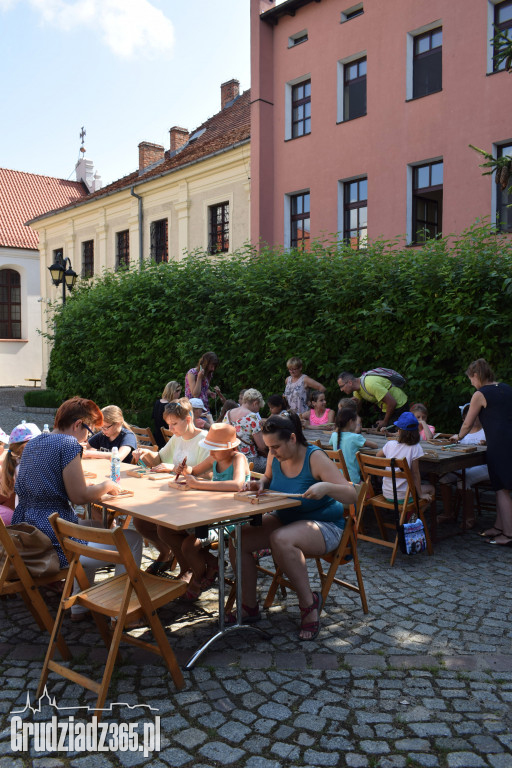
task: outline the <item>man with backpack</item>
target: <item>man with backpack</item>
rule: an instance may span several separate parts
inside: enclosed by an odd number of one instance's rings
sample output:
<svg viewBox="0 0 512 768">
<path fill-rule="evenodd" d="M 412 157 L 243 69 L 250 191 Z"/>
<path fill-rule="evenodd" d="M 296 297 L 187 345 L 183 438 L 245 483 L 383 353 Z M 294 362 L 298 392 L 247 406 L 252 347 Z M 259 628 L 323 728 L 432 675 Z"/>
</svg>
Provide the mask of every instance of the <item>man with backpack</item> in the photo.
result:
<svg viewBox="0 0 512 768">
<path fill-rule="evenodd" d="M 384 417 L 376 422 L 377 428 L 384 429 L 393 423 L 396 418 L 403 412 L 409 409 L 408 397 L 402 388 L 406 383 L 406 379 L 396 371 L 386 368 L 374 368 L 357 377 L 351 372 L 341 372 L 338 377 L 338 385 L 343 393 L 356 398 L 361 401 L 366 401 L 377 405 Z"/>
</svg>

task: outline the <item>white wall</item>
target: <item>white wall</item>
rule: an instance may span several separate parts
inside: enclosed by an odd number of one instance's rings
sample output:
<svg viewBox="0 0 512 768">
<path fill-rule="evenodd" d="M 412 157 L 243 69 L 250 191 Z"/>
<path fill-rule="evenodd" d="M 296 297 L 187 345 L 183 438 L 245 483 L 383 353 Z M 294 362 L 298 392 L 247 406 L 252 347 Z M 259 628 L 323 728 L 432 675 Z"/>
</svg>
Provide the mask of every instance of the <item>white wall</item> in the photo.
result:
<svg viewBox="0 0 512 768">
<path fill-rule="evenodd" d="M 39 252 L 35 250 L 0 247 L 0 268 L 8 268 L 18 271 L 20 275 L 21 293 L 21 304 L 22 340 L 8 340 L 0 339 L 0 386 L 28 385 L 27 378 L 42 378 L 42 351 L 43 341 L 38 331 L 42 326 L 42 308 L 46 305 L 38 301 L 41 295 L 40 286 L 40 259 Z"/>
</svg>

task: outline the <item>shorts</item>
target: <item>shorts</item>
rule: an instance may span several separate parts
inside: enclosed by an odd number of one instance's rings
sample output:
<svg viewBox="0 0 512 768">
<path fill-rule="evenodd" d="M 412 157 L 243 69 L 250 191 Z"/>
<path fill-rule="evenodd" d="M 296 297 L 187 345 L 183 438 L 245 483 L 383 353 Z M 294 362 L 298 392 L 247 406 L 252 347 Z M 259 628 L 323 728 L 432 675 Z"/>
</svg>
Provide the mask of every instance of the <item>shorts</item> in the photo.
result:
<svg viewBox="0 0 512 768">
<path fill-rule="evenodd" d="M 218 534 L 217 530 L 212 528 L 208 529 L 208 533 L 207 537 L 199 539 L 202 548 L 209 548 L 214 542 L 218 541 Z M 191 529 L 186 529 L 186 533 L 190 535 L 196 536 L 196 528 L 189 528 Z"/>
<path fill-rule="evenodd" d="M 332 522 L 319 521 L 315 520 L 304 520 L 304 522 L 313 522 L 318 528 L 322 534 L 326 546 L 325 553 L 329 553 L 335 550 L 338 546 L 341 540 L 346 521 L 342 520 L 343 524 L 341 528 Z M 274 510 L 268 513 L 278 518 L 279 518 L 278 510 Z M 297 522 L 301 522 L 299 519 Z"/>
</svg>

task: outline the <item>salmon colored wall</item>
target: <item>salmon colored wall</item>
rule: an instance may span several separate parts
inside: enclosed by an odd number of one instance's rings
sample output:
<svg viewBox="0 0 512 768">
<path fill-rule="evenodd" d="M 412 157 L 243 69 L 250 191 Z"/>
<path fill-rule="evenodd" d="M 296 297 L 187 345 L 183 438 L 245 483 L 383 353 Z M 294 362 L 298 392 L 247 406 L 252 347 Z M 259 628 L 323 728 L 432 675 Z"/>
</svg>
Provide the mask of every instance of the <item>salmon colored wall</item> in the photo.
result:
<svg viewBox="0 0 512 768">
<path fill-rule="evenodd" d="M 253 153 L 259 152 L 258 163 L 252 163 L 252 238 L 283 244 L 284 194 L 309 188 L 311 193 L 311 228 L 313 237 L 336 232 L 338 225 L 338 180 L 368 175 L 368 234 L 371 239 L 406 234 L 407 165 L 440 157 L 444 160 L 443 215 L 443 234 L 456 233 L 491 211 L 491 178 L 481 176 L 478 157 L 468 146 L 469 142 L 491 151 L 492 142 L 505 142 L 512 138 L 511 76 L 504 72 L 487 76 L 487 1 L 475 0 L 364 0 L 364 14 L 340 25 L 340 12 L 355 2 L 332 0 L 310 3 L 297 10 L 295 16 L 283 15 L 275 26 L 258 19 L 259 0 L 252 0 L 253 100 L 266 90 L 273 95 L 274 106 L 268 108 L 266 132 L 255 124 L 252 134 Z M 439 19 L 443 28 L 443 91 L 406 102 L 406 34 Z M 366 50 L 367 54 L 367 116 L 337 125 L 337 61 Z M 285 142 L 285 83 L 310 73 L 312 88 L 312 134 Z M 288 49 L 288 37 L 306 28 L 309 41 Z M 262 201 L 272 201 L 272 217 Z M 255 24 L 265 28 L 265 34 L 255 32 Z M 273 163 L 263 163 L 271 155 Z"/>
</svg>

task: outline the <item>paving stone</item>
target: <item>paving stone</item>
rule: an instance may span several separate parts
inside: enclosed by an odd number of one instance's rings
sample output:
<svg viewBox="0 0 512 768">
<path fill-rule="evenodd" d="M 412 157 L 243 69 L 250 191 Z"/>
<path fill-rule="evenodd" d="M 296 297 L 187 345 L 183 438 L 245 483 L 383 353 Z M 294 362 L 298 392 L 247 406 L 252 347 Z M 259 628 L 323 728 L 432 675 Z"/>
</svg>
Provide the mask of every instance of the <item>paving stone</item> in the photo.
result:
<svg viewBox="0 0 512 768">
<path fill-rule="evenodd" d="M 369 765 L 369 761 L 367 757 L 356 753 L 349 753 L 344 756 L 348 767 L 351 768 L 365 768 Z"/>
<path fill-rule="evenodd" d="M 390 752 L 390 748 L 386 741 L 362 739 L 359 745 L 360 749 L 369 754 L 387 754 Z"/>
<path fill-rule="evenodd" d="M 193 759 L 187 752 L 177 748 L 170 748 L 161 752 L 159 756 L 161 760 L 172 768 L 180 768 L 180 766 L 190 763 Z"/>
<path fill-rule="evenodd" d="M 298 760 L 300 756 L 300 750 L 298 746 L 283 742 L 278 741 L 272 745 L 271 752 L 276 755 L 280 758 L 287 761 L 294 760 Z"/>
<path fill-rule="evenodd" d="M 268 759 L 261 757 L 254 757 L 256 756 L 250 758 L 245 764 L 246 768 L 281 768 L 281 764 L 277 761 Z"/>
<path fill-rule="evenodd" d="M 487 758 L 492 768 L 512 768 L 512 753 L 502 753 L 500 754 L 489 754 Z"/>
<path fill-rule="evenodd" d="M 199 752 L 205 757 L 215 760 L 222 764 L 229 764 L 234 763 L 242 758 L 245 753 L 244 750 L 238 748 L 234 748 L 221 742 L 215 741 L 207 744 L 200 748 Z"/>
<path fill-rule="evenodd" d="M 177 733 L 174 737 L 175 741 L 186 749 L 193 749 L 197 746 L 205 741 L 207 737 L 204 732 L 196 728 L 189 728 Z"/>
<path fill-rule="evenodd" d="M 338 766 L 338 756 L 336 753 L 328 752 L 321 752 L 309 749 L 304 752 L 304 760 L 307 766 Z"/>
<path fill-rule="evenodd" d="M 423 723 L 411 723 L 409 727 L 420 737 L 439 736 L 450 736 L 451 734 L 450 729 L 443 723 L 430 723 L 427 722 Z"/>
<path fill-rule="evenodd" d="M 217 734 L 219 737 L 227 739 L 229 741 L 237 744 L 241 742 L 251 733 L 251 729 L 239 722 L 235 722 L 231 721 L 223 725 L 217 730 Z"/>
<path fill-rule="evenodd" d="M 450 768 L 479 768 L 486 765 L 485 760 L 474 752 L 464 751 L 459 752 L 454 752 L 446 756 L 447 764 Z"/>
</svg>

